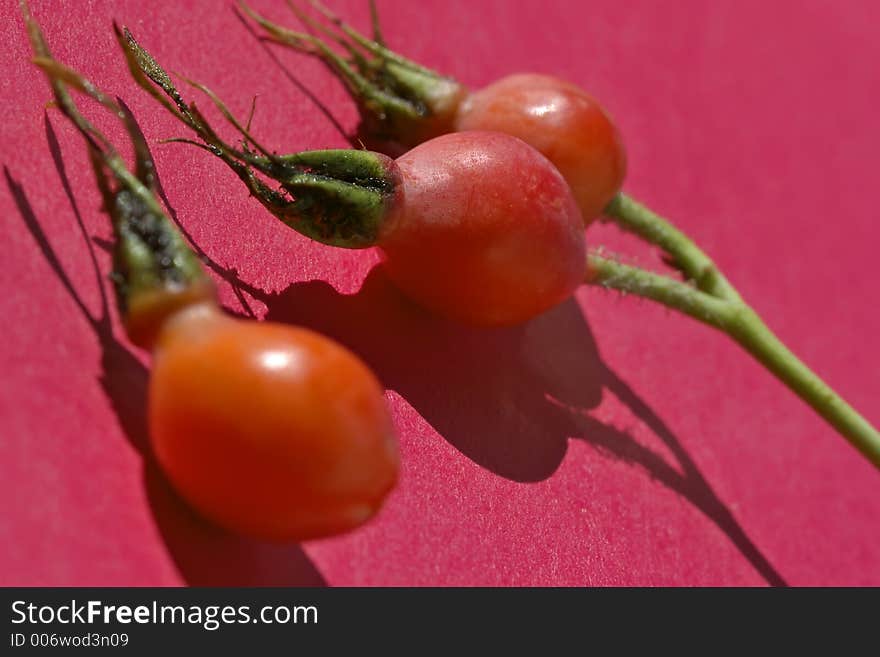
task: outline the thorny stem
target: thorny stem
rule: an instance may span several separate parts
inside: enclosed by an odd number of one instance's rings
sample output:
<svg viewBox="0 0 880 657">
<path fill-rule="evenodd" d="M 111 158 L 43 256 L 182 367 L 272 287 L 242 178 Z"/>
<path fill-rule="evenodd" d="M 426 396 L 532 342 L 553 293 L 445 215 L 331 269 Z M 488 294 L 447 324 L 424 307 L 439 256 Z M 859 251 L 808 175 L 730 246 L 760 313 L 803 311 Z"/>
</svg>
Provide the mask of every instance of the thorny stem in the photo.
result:
<svg viewBox="0 0 880 657">
<path fill-rule="evenodd" d="M 594 253 L 588 256 L 588 283 L 649 299 L 694 318 L 727 334 L 809 405 L 878 468 L 880 468 L 880 434 L 869 422 L 838 395 L 783 344 L 719 273 L 717 280 L 723 281 L 716 294 L 698 289 L 687 283 L 621 263 L 612 258 Z M 669 224 L 664 221 L 661 225 L 648 226 L 644 233 L 660 235 Z M 698 253 L 714 268 L 710 259 L 697 249 Z M 691 266 L 694 262 L 677 260 L 684 265 Z M 673 243 L 677 248 L 682 243 Z"/>
<path fill-rule="evenodd" d="M 589 271 L 587 283 L 649 299 L 676 310 L 723 331 L 728 333 L 731 320 L 730 304 L 699 290 L 690 285 L 666 276 L 621 263 L 617 259 L 596 253 L 591 253 L 588 257 L 588 265 Z"/>
<path fill-rule="evenodd" d="M 622 228 L 661 248 L 671 256 L 674 265 L 701 290 L 720 298 L 726 298 L 736 302 L 740 300 L 738 293 L 718 269 L 714 262 L 689 238 L 670 223 L 643 205 L 620 192 L 605 209 L 605 214 Z"/>
<path fill-rule="evenodd" d="M 351 96 L 358 104 L 361 116 L 358 134 L 368 144 L 383 144 L 378 150 L 402 152 L 424 141 L 452 130 L 455 113 L 466 92 L 460 84 L 394 52 L 384 46 L 375 3 L 371 3 L 373 30 L 372 39 L 354 29 L 317 0 L 309 0 L 309 5 L 322 16 L 323 23 L 313 19 L 293 0 L 286 2 L 298 18 L 313 34 L 290 30 L 264 18 L 243 2 L 239 3 L 241 9 L 264 29 L 270 40 L 318 58 L 344 83 Z M 334 50 L 330 46 L 331 42 L 343 47 L 346 57 Z"/>
<path fill-rule="evenodd" d="M 371 17 L 371 22 L 373 34 L 373 41 L 383 47 L 386 47 L 386 42 L 382 33 L 381 25 L 375 0 L 369 0 L 370 13 Z"/>
</svg>

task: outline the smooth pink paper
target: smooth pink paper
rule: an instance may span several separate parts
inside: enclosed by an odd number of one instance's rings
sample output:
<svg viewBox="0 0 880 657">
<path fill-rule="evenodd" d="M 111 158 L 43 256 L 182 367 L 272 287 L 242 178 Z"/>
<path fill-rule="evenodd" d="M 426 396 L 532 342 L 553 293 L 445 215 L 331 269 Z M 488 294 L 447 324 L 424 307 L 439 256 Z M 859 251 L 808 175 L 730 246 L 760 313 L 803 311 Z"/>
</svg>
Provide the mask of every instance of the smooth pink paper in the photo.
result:
<svg viewBox="0 0 880 657">
<path fill-rule="evenodd" d="M 401 299 L 376 268 L 376 254 L 338 250 L 310 243 L 266 214 L 225 166 L 197 149 L 179 144 L 153 146 L 164 190 L 179 219 L 213 261 L 254 294 L 244 296 L 260 316 L 317 328 L 361 353 L 385 383 L 402 445 L 403 478 L 378 519 L 352 535 L 295 546 L 261 544 L 225 535 L 192 515 L 148 462 L 143 408 L 147 363 L 101 310 L 109 264 L 102 242 L 109 234 L 81 140 L 54 110 L 43 115 L 49 87 L 33 65 L 15 2 L 0 6 L 2 135 L 3 335 L 0 344 L 0 486 L 0 585 L 646 585 L 880 585 L 880 475 L 813 412 L 723 335 L 643 301 L 585 288 L 561 307 L 519 328 L 501 331 L 468 330 L 431 317 Z M 387 37 L 398 50 L 476 88 L 507 73 L 527 70 L 557 74 L 582 85 L 603 101 L 619 123 L 631 159 L 626 191 L 671 217 L 702 244 L 782 339 L 876 425 L 880 422 L 880 310 L 877 267 L 880 232 L 875 199 L 880 168 L 879 4 L 868 0 L 832 3 L 815 0 L 555 1 L 379 1 Z M 317 61 L 257 42 L 227 2 L 32 1 L 55 55 L 128 103 L 151 142 L 187 133 L 131 82 L 110 30 L 112 18 L 126 24 L 166 67 L 208 84 L 242 117 L 257 94 L 254 131 L 278 151 L 344 146 L 344 139 L 308 94 L 322 101 L 346 131 L 355 126 L 355 112 L 342 88 Z M 596 226 L 587 233 L 592 245 L 605 244 L 644 266 L 662 269 L 658 255 L 612 228 Z M 360 28 L 369 26 L 365 0 L 332 0 Z M 252 0 L 255 8 L 288 25 L 296 22 L 280 0 Z M 82 105 L 121 144 L 120 128 L 93 103 Z M 224 303 L 242 310 L 228 283 L 220 279 Z M 90 261 L 89 241 L 98 253 L 99 278 Z"/>
</svg>

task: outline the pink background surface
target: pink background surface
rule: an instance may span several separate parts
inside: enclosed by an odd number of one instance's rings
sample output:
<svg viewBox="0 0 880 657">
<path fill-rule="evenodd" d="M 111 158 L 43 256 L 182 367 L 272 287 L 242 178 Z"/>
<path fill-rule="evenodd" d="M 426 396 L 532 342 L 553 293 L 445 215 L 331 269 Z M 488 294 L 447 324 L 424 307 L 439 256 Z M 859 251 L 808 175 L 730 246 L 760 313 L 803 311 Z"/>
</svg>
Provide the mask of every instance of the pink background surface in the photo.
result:
<svg viewBox="0 0 880 657">
<path fill-rule="evenodd" d="M 261 544 L 229 536 L 195 519 L 144 457 L 144 360 L 104 318 L 99 285 L 76 216 L 92 238 L 109 234 L 80 139 L 54 112 L 44 121 L 48 86 L 33 66 L 14 2 L 0 7 L 2 180 L 0 206 L 5 238 L 0 356 L 0 487 L 0 584 L 56 585 L 303 584 L 360 585 L 643 585 L 880 584 L 880 475 L 808 408 L 722 335 L 648 303 L 583 288 L 572 301 L 518 329 L 472 331 L 429 317 L 400 299 L 375 267 L 376 254 L 340 251 L 310 243 L 265 213 L 221 163 L 183 144 L 153 146 L 164 189 L 180 220 L 215 263 L 236 273 L 258 315 L 320 329 L 362 354 L 383 380 L 401 438 L 403 478 L 378 519 L 352 535 L 295 546 Z M 878 3 L 854 0 L 505 2 L 380 0 L 386 34 L 397 49 L 476 88 L 514 70 L 555 73 L 581 84 L 603 101 L 619 123 L 631 156 L 627 191 L 670 216 L 713 255 L 746 297 L 786 342 L 874 423 L 880 423 L 877 185 L 880 168 Z M 128 25 L 161 62 L 213 87 L 242 116 L 258 93 L 254 130 L 279 151 L 344 146 L 344 139 L 302 90 L 311 90 L 349 130 L 356 116 L 341 87 L 313 60 L 258 44 L 225 2 L 49 2 L 32 1 L 56 56 L 128 101 L 150 141 L 185 133 L 130 81 L 109 29 L 112 17 Z M 662 268 L 657 254 L 606 226 L 589 229 L 589 242 L 627 251 L 642 266 Z M 342 14 L 366 28 L 366 2 L 333 0 Z M 282 1 L 252 0 L 265 14 L 294 25 Z M 111 118 L 84 104 L 97 123 L 121 140 Z M 96 247 L 104 288 L 109 262 L 99 242 Z M 241 310 L 227 283 L 220 282 L 225 304 Z"/>
</svg>

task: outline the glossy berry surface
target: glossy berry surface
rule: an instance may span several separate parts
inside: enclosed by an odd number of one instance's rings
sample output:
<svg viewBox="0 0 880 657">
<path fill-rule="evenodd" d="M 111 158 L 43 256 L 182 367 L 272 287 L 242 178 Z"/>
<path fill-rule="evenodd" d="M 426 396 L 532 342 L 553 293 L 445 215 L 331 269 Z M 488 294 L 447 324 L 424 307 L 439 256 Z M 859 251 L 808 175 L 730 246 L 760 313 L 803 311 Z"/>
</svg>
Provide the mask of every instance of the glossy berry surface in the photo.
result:
<svg viewBox="0 0 880 657">
<path fill-rule="evenodd" d="M 584 279 L 586 249 L 580 213 L 564 179 L 545 157 L 519 139 L 501 133 L 461 132 L 438 137 L 415 148 L 396 161 L 401 173 L 401 189 L 380 241 L 390 278 L 409 296 L 438 314 L 467 323 L 481 325 L 508 325 L 528 320 L 565 300 Z"/>
<path fill-rule="evenodd" d="M 230 531 L 267 539 L 299 541 L 351 530 L 374 515 L 397 479 L 398 457 L 381 385 L 356 356 L 328 338 L 311 331 L 282 325 L 238 320 L 223 315 L 208 303 L 184 310 L 170 319 L 157 341 L 150 384 L 149 422 L 155 455 L 176 490 L 202 514 Z"/>
<path fill-rule="evenodd" d="M 626 172 L 626 155 L 620 135 L 614 123 L 598 102 L 578 86 L 552 76 L 535 74 L 518 74 L 505 77 L 468 96 L 459 109 L 456 125 L 457 130 L 487 130 L 503 132 L 520 138 L 544 154 L 560 171 L 571 187 L 586 222 L 593 221 L 621 188 Z"/>
</svg>

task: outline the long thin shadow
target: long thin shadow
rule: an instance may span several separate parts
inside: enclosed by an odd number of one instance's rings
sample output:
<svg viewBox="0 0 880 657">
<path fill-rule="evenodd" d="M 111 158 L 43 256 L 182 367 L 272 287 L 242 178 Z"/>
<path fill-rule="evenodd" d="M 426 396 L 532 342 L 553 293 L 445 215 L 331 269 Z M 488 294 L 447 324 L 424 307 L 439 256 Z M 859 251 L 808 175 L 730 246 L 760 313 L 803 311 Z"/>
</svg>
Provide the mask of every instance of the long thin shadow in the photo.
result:
<svg viewBox="0 0 880 657">
<path fill-rule="evenodd" d="M 588 425 L 584 439 L 611 457 L 640 467 L 651 477 L 687 499 L 722 530 L 762 577 L 772 586 L 788 586 L 787 582 L 752 541 L 728 508 L 717 495 L 682 445 L 662 419 L 614 372 L 603 364 L 602 381 L 605 388 L 613 394 L 650 428 L 654 433 L 672 452 L 682 472 L 669 465 L 659 454 L 639 444 L 628 435 L 601 423 L 586 414 L 582 418 Z"/>
<path fill-rule="evenodd" d="M 269 544 L 233 536 L 201 520 L 173 491 L 162 474 L 149 447 L 145 406 L 148 390 L 148 372 L 139 359 L 115 337 L 103 280 L 90 241 L 86 239 L 100 291 L 100 310 L 96 314 L 89 310 L 67 275 L 21 185 L 4 165 L 6 182 L 26 227 L 33 237 L 46 261 L 99 341 L 102 351 L 100 383 L 129 442 L 142 458 L 144 484 L 152 514 L 172 558 L 187 584 L 204 586 L 258 586 L 267 585 L 312 586 L 326 585 L 325 580 L 300 546 Z M 88 236 L 68 178 L 55 133 L 47 116 L 45 123 L 47 141 L 62 185 L 82 234 Z"/>
<path fill-rule="evenodd" d="M 237 7 L 233 7 L 233 11 L 240 22 L 268 56 L 275 66 L 279 68 L 283 74 L 327 119 L 346 141 L 357 148 L 358 144 L 344 128 L 337 118 L 323 102 L 285 66 L 265 41 L 256 32 Z"/>
</svg>

